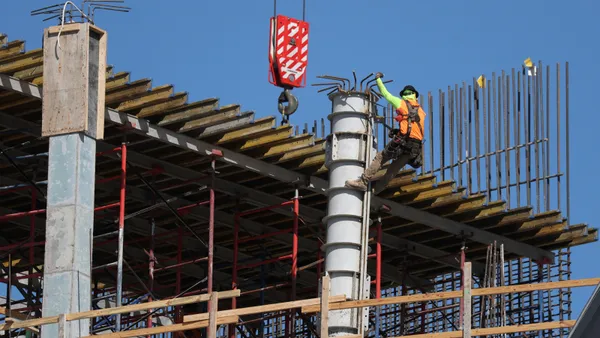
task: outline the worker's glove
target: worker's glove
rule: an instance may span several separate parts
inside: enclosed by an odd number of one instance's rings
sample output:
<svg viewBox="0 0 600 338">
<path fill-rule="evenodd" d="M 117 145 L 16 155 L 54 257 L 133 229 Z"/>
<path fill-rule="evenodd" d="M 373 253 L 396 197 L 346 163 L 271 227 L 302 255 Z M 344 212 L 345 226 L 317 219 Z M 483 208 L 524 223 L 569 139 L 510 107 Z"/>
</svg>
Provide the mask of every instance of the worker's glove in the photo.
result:
<svg viewBox="0 0 600 338">
<path fill-rule="evenodd" d="M 398 129 L 391 129 L 388 134 L 388 135 L 389 138 L 393 138 L 394 136 L 398 135 L 400 130 Z"/>
<path fill-rule="evenodd" d="M 382 78 L 384 77 L 383 73 L 379 72 L 377 72 L 375 76 L 377 77 L 375 78 Z"/>
</svg>

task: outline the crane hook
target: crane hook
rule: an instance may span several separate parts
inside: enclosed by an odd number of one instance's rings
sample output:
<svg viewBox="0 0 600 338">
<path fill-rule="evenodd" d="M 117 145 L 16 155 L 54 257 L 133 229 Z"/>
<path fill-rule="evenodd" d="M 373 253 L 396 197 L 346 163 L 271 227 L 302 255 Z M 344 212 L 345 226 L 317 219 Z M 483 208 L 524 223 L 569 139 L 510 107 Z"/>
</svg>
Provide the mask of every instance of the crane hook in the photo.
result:
<svg viewBox="0 0 600 338">
<path fill-rule="evenodd" d="M 297 109 L 299 104 L 297 98 L 287 88 L 283 90 L 278 99 L 278 109 L 282 116 L 282 124 L 286 123 L 289 119 L 289 115 L 292 115 Z M 286 107 L 284 103 L 289 103 Z"/>
</svg>

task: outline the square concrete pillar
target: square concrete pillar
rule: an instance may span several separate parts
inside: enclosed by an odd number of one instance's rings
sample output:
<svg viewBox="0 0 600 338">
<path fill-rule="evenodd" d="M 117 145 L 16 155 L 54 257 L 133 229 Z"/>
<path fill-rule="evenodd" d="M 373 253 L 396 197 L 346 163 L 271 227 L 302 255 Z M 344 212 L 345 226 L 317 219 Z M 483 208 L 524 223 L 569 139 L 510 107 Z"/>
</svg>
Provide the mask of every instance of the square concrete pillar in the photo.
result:
<svg viewBox="0 0 600 338">
<path fill-rule="evenodd" d="M 42 312 L 44 317 L 91 310 L 91 256 L 93 239 L 96 139 L 102 139 L 104 126 L 106 57 L 106 32 L 88 23 L 74 23 L 47 28 L 44 33 L 44 54 L 42 135 L 49 137 L 49 155 L 46 234 L 44 269 L 43 302 Z M 65 329 L 67 337 L 81 337 L 89 334 L 89 320 L 67 322 Z M 42 337 L 58 337 L 58 325 L 46 325 L 41 328 Z"/>
</svg>

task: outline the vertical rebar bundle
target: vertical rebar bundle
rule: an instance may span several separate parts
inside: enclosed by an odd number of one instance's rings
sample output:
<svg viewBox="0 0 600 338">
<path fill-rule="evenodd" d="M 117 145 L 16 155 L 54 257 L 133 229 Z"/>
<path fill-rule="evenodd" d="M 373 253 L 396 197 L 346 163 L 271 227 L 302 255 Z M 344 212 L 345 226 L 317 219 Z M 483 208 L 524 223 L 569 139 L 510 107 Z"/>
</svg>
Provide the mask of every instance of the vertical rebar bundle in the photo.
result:
<svg viewBox="0 0 600 338">
<path fill-rule="evenodd" d="M 564 67 L 557 63 L 554 68 L 539 62 L 530 67 L 525 66 L 485 76 L 438 90 L 437 96 L 430 92 L 422 97 L 422 105 L 430 118 L 426 132 L 421 175 L 438 175 L 443 180 L 451 179 L 466 190 L 468 195 L 485 194 L 489 200 L 505 200 L 507 209 L 528 206 L 536 213 L 554 210 L 564 210 L 564 215 L 569 217 L 569 152 L 564 150 L 569 148 L 569 90 L 568 63 Z M 394 123 L 393 112 L 389 104 L 382 117 L 385 122 L 377 127 L 375 134 L 380 144 L 386 144 L 387 138 L 386 129 Z M 338 90 L 339 84 L 328 82 L 322 90 Z M 347 80 L 345 87 L 352 88 L 351 83 Z"/>
</svg>

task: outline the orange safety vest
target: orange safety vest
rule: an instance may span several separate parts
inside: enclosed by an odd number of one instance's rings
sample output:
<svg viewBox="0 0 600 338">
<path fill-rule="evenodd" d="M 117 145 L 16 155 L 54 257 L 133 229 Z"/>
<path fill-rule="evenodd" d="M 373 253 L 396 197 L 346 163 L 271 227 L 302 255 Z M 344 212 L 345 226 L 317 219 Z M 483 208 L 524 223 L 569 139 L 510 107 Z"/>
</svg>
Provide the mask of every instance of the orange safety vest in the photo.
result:
<svg viewBox="0 0 600 338">
<path fill-rule="evenodd" d="M 409 137 L 415 139 L 419 140 L 423 140 L 424 136 L 424 132 L 425 126 L 424 122 L 426 114 L 421 107 L 418 101 L 414 100 L 410 102 L 414 113 L 415 109 L 418 112 L 419 122 L 415 121 L 417 116 L 409 117 L 409 110 L 406 100 L 402 100 L 400 105 L 396 111 L 397 115 L 394 119 L 399 122 L 400 128 L 400 134 L 406 135 L 408 128 L 408 120 L 411 119 L 411 124 L 410 133 Z"/>
</svg>

